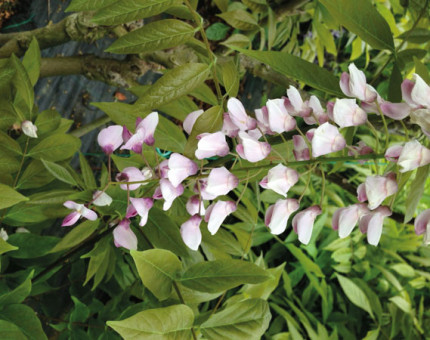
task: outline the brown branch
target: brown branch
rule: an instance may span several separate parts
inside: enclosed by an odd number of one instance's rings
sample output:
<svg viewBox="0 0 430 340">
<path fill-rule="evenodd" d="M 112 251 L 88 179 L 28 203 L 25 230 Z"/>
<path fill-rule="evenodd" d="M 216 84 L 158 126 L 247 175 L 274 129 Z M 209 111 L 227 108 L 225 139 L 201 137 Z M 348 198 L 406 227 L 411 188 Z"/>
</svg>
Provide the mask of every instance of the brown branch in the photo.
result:
<svg viewBox="0 0 430 340">
<path fill-rule="evenodd" d="M 136 79 L 154 67 L 153 65 L 136 57 L 131 58 L 127 60 L 121 61 L 114 59 L 102 58 L 92 55 L 86 55 L 82 56 L 42 58 L 41 65 L 40 77 L 46 77 L 68 75 L 83 75 L 92 80 L 98 80 L 116 86 L 128 87 L 137 85 Z"/>
<path fill-rule="evenodd" d="M 44 27 L 29 31 L 13 33 L 0 34 L 0 58 L 6 58 L 13 54 L 20 56 L 26 51 L 33 37 L 37 39 L 41 50 L 50 47 L 57 46 L 72 40 L 77 41 L 83 41 L 92 42 L 104 36 L 113 30 L 113 28 L 94 25 L 90 20 L 92 17 L 84 13 L 77 13 L 69 16 L 57 23 L 48 25 Z"/>
</svg>

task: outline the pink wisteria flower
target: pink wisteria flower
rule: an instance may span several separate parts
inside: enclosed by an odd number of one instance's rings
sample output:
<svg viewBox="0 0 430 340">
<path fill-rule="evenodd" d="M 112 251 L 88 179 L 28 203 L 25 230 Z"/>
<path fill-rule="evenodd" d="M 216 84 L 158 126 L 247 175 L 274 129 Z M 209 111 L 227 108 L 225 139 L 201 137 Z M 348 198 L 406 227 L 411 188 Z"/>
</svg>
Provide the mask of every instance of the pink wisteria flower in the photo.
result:
<svg viewBox="0 0 430 340">
<path fill-rule="evenodd" d="M 37 133 L 37 127 L 31 121 L 27 120 L 26 120 L 22 122 L 21 127 L 23 133 L 27 136 L 33 138 L 38 138 Z"/>
<path fill-rule="evenodd" d="M 221 131 L 227 136 L 231 138 L 232 138 L 236 137 L 239 131 L 240 131 L 238 127 L 234 124 L 228 113 L 229 112 L 227 112 L 223 114 L 223 125 Z"/>
<path fill-rule="evenodd" d="M 397 162 L 402 152 L 403 148 L 403 146 L 401 145 L 395 145 L 388 148 L 385 153 L 385 157 L 388 161 Z"/>
<path fill-rule="evenodd" d="M 97 219 L 97 215 L 93 210 L 89 209 L 82 204 L 79 204 L 73 201 L 67 201 L 63 204 L 66 208 L 70 209 L 74 210 L 74 211 L 65 217 L 62 223 L 62 226 L 70 226 L 74 224 L 78 221 L 81 216 L 89 220 L 93 221 Z"/>
<path fill-rule="evenodd" d="M 196 194 L 200 194 L 202 199 L 205 200 L 211 200 L 215 199 L 218 195 L 215 195 L 210 193 L 206 190 L 208 183 L 208 178 L 202 178 L 197 181 L 193 189 L 193 190 Z"/>
<path fill-rule="evenodd" d="M 189 136 L 190 135 L 192 131 L 192 129 L 194 125 L 197 120 L 204 112 L 203 110 L 196 110 L 198 111 L 194 111 L 187 115 L 183 122 L 183 127 Z"/>
<path fill-rule="evenodd" d="M 424 234 L 424 239 L 423 241 L 426 245 L 430 243 L 430 209 L 429 209 L 422 211 L 415 219 L 414 227 L 415 229 L 415 234 L 420 235 Z"/>
<path fill-rule="evenodd" d="M 350 97 L 354 97 L 362 101 L 367 102 L 371 102 L 375 101 L 377 97 L 377 93 L 375 89 L 371 85 L 367 84 L 366 79 L 364 72 L 360 70 L 356 67 L 354 63 L 351 63 L 348 68 L 349 74 L 346 72 L 342 73 L 340 81 L 340 85 L 342 92 L 346 95 Z"/>
<path fill-rule="evenodd" d="M 307 117 L 303 117 L 304 121 L 309 125 L 318 124 L 322 124 L 328 122 L 329 118 L 328 114 L 325 111 L 322 107 L 321 104 L 319 100 L 316 96 L 312 95 L 309 100 L 309 108 L 312 109 L 311 114 L 311 115 Z"/>
<path fill-rule="evenodd" d="M 362 233 L 367 233 L 367 239 L 368 243 L 375 246 L 379 243 L 382 233 L 384 218 L 390 216 L 392 213 L 390 209 L 386 206 L 382 206 L 361 217 L 359 223 L 359 228 Z"/>
<path fill-rule="evenodd" d="M 234 98 L 230 98 L 227 103 L 228 113 L 231 120 L 241 131 L 250 130 L 255 129 L 257 125 L 256 120 L 248 116 L 242 103 L 238 99 Z"/>
<path fill-rule="evenodd" d="M 398 189 L 395 173 L 391 172 L 383 176 L 370 176 L 366 178 L 366 181 L 358 186 L 357 191 L 358 196 L 357 197 L 360 202 L 368 201 L 368 208 L 372 210 L 376 209 L 386 198 L 396 193 Z"/>
<path fill-rule="evenodd" d="M 365 124 L 367 120 L 367 115 L 365 111 L 357 105 L 355 99 L 336 99 L 333 109 L 333 115 L 335 123 L 341 127 L 357 126 Z"/>
<path fill-rule="evenodd" d="M 184 191 L 184 188 L 182 184 L 179 184 L 179 185 L 175 187 L 168 179 L 161 179 L 160 182 L 160 190 L 162 198 L 164 199 L 163 210 L 166 211 L 170 208 L 176 198 L 182 195 Z M 157 197 L 153 196 L 154 199 L 159 199 L 159 197 Z"/>
<path fill-rule="evenodd" d="M 293 152 L 294 156 L 297 161 L 309 160 L 310 158 L 310 152 L 307 143 L 306 143 L 304 138 L 300 135 L 295 135 L 292 137 L 293 141 Z"/>
<path fill-rule="evenodd" d="M 171 184 L 176 187 L 184 181 L 188 177 L 197 173 L 198 169 L 197 164 L 193 161 L 182 155 L 177 153 L 173 153 L 170 157 L 168 163 L 168 169 L 167 176 Z"/>
<path fill-rule="evenodd" d="M 270 130 L 277 133 L 281 133 L 293 130 L 296 126 L 296 121 L 288 112 L 284 104 L 284 99 L 273 99 L 267 101 L 266 105 L 268 112 L 268 116 L 269 126 Z"/>
<path fill-rule="evenodd" d="M 299 209 L 299 204 L 298 200 L 294 199 L 284 199 L 286 200 L 278 199 L 276 203 L 272 205 L 266 210 L 265 219 L 265 225 L 269 228 L 271 233 L 275 235 L 279 235 L 285 231 L 290 215 Z"/>
<path fill-rule="evenodd" d="M 318 206 L 312 206 L 295 215 L 292 222 L 294 231 L 298 234 L 298 238 L 300 242 L 306 245 L 308 244 L 311 238 L 314 222 L 317 216 L 321 214 L 321 208 Z"/>
<path fill-rule="evenodd" d="M 198 215 L 194 215 L 187 221 L 182 224 L 180 228 L 180 233 L 183 240 L 186 245 L 192 250 L 197 251 L 202 239 L 202 235 L 200 229 L 200 225 L 202 218 Z"/>
<path fill-rule="evenodd" d="M 200 160 L 203 159 L 216 156 L 224 157 L 229 153 L 230 149 L 226 141 L 225 136 L 223 132 L 220 131 L 215 133 L 204 133 L 197 136 L 199 140 L 195 154 L 196 158 Z"/>
<path fill-rule="evenodd" d="M 262 187 L 266 189 L 270 189 L 283 196 L 287 198 L 287 193 L 292 186 L 298 182 L 299 176 L 296 170 L 286 167 L 282 164 L 278 164 L 278 165 L 268 171 L 268 175 L 263 178 L 259 183 Z"/>
<path fill-rule="evenodd" d="M 260 109 L 256 109 L 254 110 L 257 121 L 257 125 L 260 130 L 265 134 L 273 135 L 275 133 L 270 129 L 269 118 L 269 113 L 267 107 L 268 106 L 264 106 Z"/>
<path fill-rule="evenodd" d="M 340 239 L 349 236 L 355 226 L 363 215 L 368 214 L 370 211 L 366 205 L 362 203 L 358 203 L 360 204 L 355 204 L 350 206 L 337 209 L 333 215 L 332 222 L 332 226 L 334 230 L 338 230 L 339 235 Z"/>
<path fill-rule="evenodd" d="M 317 157 L 323 155 L 342 150 L 346 145 L 346 141 L 342 135 L 336 127 L 328 123 L 325 123 L 316 128 L 312 139 L 312 153 L 313 157 Z"/>
<path fill-rule="evenodd" d="M 116 247 L 122 247 L 131 250 L 137 250 L 137 242 L 138 244 L 137 238 L 133 231 L 131 230 L 130 225 L 130 221 L 127 219 L 123 219 L 113 231 L 114 243 Z"/>
<path fill-rule="evenodd" d="M 400 172 L 405 172 L 413 170 L 419 167 L 424 166 L 430 163 L 430 150 L 422 145 L 416 140 L 408 142 L 404 145 L 399 157 L 397 163 L 400 167 Z"/>
<path fill-rule="evenodd" d="M 237 207 L 235 202 L 229 201 L 217 201 L 216 203 L 212 203 L 208 208 L 205 215 L 205 221 L 208 222 L 208 228 L 209 232 L 213 235 L 217 232 L 227 216 L 236 211 Z"/>
<path fill-rule="evenodd" d="M 108 155 L 112 154 L 116 149 L 120 147 L 123 142 L 123 127 L 119 125 L 114 125 L 103 129 L 100 131 L 97 138 L 98 142 L 104 153 Z"/>
<path fill-rule="evenodd" d="M 371 147 L 367 146 L 364 141 L 360 141 L 355 145 L 350 147 L 351 150 L 348 151 L 348 156 L 364 155 L 373 153 L 374 151 Z M 363 164 L 367 161 L 363 159 L 357 161 L 361 164 Z"/>
<path fill-rule="evenodd" d="M 130 197 L 130 201 L 131 203 L 128 207 L 126 214 L 126 218 L 128 219 L 137 215 L 141 217 L 139 224 L 140 226 L 144 226 L 147 223 L 149 211 L 152 208 L 153 204 L 153 200 L 150 198 L 136 198 Z"/>
<path fill-rule="evenodd" d="M 239 136 L 242 142 L 236 146 L 236 150 L 240 157 L 250 162 L 257 162 L 262 160 L 270 154 L 271 148 L 270 144 L 266 142 L 260 142 L 249 135 L 248 133 L 240 131 Z"/>
<path fill-rule="evenodd" d="M 213 168 L 209 174 L 206 187 L 204 189 L 207 193 L 216 197 L 221 195 L 225 195 L 232 190 L 237 187 L 239 181 L 237 177 L 230 172 L 224 167 L 218 168 Z"/>
<path fill-rule="evenodd" d="M 137 125 L 135 134 L 131 136 L 124 146 L 121 147 L 121 149 L 131 150 L 135 152 L 140 154 L 142 151 L 143 143 L 150 146 L 154 145 L 155 140 L 154 137 L 155 130 L 158 124 L 159 120 L 158 113 L 156 112 L 152 112 L 147 116 Z"/>
<path fill-rule="evenodd" d="M 186 208 L 187 212 L 191 215 L 194 215 L 199 214 L 203 216 L 205 215 L 205 209 L 203 199 L 200 198 L 199 195 L 194 195 L 189 198 L 186 204 Z"/>
<path fill-rule="evenodd" d="M 141 170 L 135 167 L 128 167 L 123 169 L 120 173 L 117 174 L 116 179 L 119 182 L 141 182 L 143 183 L 120 184 L 121 189 L 126 190 L 130 190 L 132 191 L 138 189 L 140 186 L 148 184 L 145 182 L 152 178 L 153 175 L 151 170 L 149 168 L 145 168 Z"/>
<path fill-rule="evenodd" d="M 307 101 L 303 101 L 301 97 L 300 92 L 293 86 L 291 84 L 287 91 L 288 100 L 287 98 L 285 98 L 284 103 L 285 106 L 289 113 L 292 115 L 303 117 L 309 117 L 311 113 L 312 109 L 308 106 L 309 102 Z"/>
</svg>

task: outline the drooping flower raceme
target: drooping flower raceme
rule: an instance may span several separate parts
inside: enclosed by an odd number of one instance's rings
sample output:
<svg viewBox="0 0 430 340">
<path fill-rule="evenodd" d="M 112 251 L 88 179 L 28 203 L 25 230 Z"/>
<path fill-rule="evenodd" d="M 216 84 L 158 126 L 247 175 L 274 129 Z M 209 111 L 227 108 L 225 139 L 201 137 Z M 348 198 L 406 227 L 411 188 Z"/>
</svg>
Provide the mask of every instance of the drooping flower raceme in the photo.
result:
<svg viewBox="0 0 430 340">
<path fill-rule="evenodd" d="M 263 188 L 270 189 L 283 196 L 287 198 L 287 192 L 292 186 L 298 182 L 299 176 L 296 170 L 286 167 L 282 164 L 278 164 L 278 165 L 268 171 L 268 175 L 263 178 L 260 184 Z"/>
<path fill-rule="evenodd" d="M 63 204 L 66 208 L 71 209 L 75 211 L 71 213 L 65 217 L 62 223 L 62 226 L 70 226 L 74 224 L 78 221 L 81 216 L 89 220 L 93 221 L 97 219 L 97 215 L 93 210 L 89 209 L 82 204 L 79 204 L 73 201 L 67 201 Z"/>
<path fill-rule="evenodd" d="M 292 222 L 294 231 L 298 234 L 298 238 L 300 242 L 304 244 L 308 244 L 312 235 L 313 226 L 316 218 L 321 212 L 321 208 L 318 206 L 312 206 L 295 215 Z"/>
</svg>

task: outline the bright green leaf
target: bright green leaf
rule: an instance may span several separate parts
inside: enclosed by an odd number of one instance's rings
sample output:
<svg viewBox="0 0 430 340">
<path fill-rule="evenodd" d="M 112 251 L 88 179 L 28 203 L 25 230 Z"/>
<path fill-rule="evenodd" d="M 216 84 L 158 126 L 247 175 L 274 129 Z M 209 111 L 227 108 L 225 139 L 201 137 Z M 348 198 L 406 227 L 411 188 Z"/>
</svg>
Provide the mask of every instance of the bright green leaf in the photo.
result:
<svg viewBox="0 0 430 340">
<path fill-rule="evenodd" d="M 41 323 L 36 314 L 31 308 L 23 304 L 13 304 L 7 306 L 0 311 L 0 319 L 6 320 L 16 325 L 26 337 L 30 340 L 47 340 L 47 337 L 43 331 Z M 0 337 L 3 339 L 8 339 L 2 335 L 0 330 Z"/>
<path fill-rule="evenodd" d="M 54 162 L 67 159 L 73 156 L 78 150 L 82 142 L 77 138 L 70 135 L 56 134 L 57 135 L 52 135 L 46 138 L 41 141 L 28 152 L 28 156 L 38 159 L 42 158 L 48 161 Z"/>
<path fill-rule="evenodd" d="M 29 200 L 29 198 L 22 195 L 9 186 L 0 183 L 0 209 L 3 209 L 14 205 L 20 202 L 27 201 Z"/>
<path fill-rule="evenodd" d="M 34 86 L 39 78 L 40 70 L 41 56 L 39 46 L 37 41 L 34 36 L 23 58 L 22 63 L 26 71 L 32 86 Z"/>
<path fill-rule="evenodd" d="M 45 167 L 54 177 L 63 182 L 70 184 L 74 186 L 78 186 L 76 182 L 72 176 L 68 171 L 67 169 L 60 165 L 52 162 L 41 159 L 41 160 Z"/>
<path fill-rule="evenodd" d="M 249 13 L 243 10 L 239 9 L 237 10 L 229 11 L 217 15 L 224 20 L 230 25 L 235 28 L 245 31 L 257 30 L 259 28 L 258 23 L 254 17 Z"/>
<path fill-rule="evenodd" d="M 404 219 L 404 223 L 408 223 L 412 219 L 414 215 L 419 202 L 424 192 L 425 188 L 426 180 L 428 177 L 430 170 L 430 164 L 422 167 L 418 168 L 414 179 L 411 184 L 408 196 L 405 202 L 406 206 L 406 210 Z"/>
<path fill-rule="evenodd" d="M 72 248 L 77 245 L 81 243 L 94 233 L 97 228 L 99 224 L 99 220 L 94 221 L 86 220 L 75 227 L 67 234 L 56 244 L 54 248 L 49 251 L 52 253 L 63 251 Z"/>
</svg>

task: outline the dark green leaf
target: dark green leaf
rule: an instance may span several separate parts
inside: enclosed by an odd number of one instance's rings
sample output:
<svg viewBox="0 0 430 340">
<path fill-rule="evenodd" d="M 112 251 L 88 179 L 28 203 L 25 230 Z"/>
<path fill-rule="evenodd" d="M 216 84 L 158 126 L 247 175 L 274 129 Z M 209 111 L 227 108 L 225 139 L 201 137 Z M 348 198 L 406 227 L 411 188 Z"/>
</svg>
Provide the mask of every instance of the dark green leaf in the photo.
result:
<svg viewBox="0 0 430 340">
<path fill-rule="evenodd" d="M 73 0 L 70 4 L 66 9 L 65 12 L 69 12 L 74 11 L 76 12 L 81 11 L 88 11 L 97 10 L 112 4 L 118 1 L 119 0 Z"/>
<path fill-rule="evenodd" d="M 82 174 L 82 175 L 86 188 L 92 190 L 96 189 L 97 185 L 95 180 L 93 171 L 90 166 L 88 162 L 82 153 L 79 153 L 80 166 Z"/>
<path fill-rule="evenodd" d="M 38 114 L 36 119 L 35 124 L 37 127 L 37 133 L 39 137 L 47 133 L 54 132 L 59 127 L 61 120 L 61 116 L 57 111 L 53 110 L 45 110 Z"/>
<path fill-rule="evenodd" d="M 4 148 L 13 152 L 19 155 L 23 154 L 22 153 L 20 145 L 12 138 L 8 135 L 2 131 L 0 131 L 0 145 Z"/>
<path fill-rule="evenodd" d="M 136 265 L 138 272 L 143 284 L 160 300 L 164 300 L 170 297 L 171 294 L 173 281 L 175 281 L 181 270 L 181 263 L 176 255 L 169 251 L 161 249 L 152 249 L 141 252 L 137 251 L 130 251 Z"/>
<path fill-rule="evenodd" d="M 52 135 L 46 138 L 41 141 L 28 152 L 28 156 L 38 159 L 42 158 L 49 161 L 53 162 L 67 159 L 73 156 L 78 150 L 81 144 L 79 139 L 70 135 L 56 134 L 57 135 Z"/>
<path fill-rule="evenodd" d="M 259 28 L 258 23 L 254 17 L 249 13 L 243 10 L 239 9 L 237 10 L 229 11 L 217 15 L 224 20 L 230 25 L 235 28 L 245 31 L 257 30 Z"/>
<path fill-rule="evenodd" d="M 0 209 L 3 209 L 14 205 L 20 202 L 27 201 L 30 199 L 22 195 L 18 192 L 9 186 L 0 183 Z"/>
<path fill-rule="evenodd" d="M 41 161 L 37 160 L 32 160 L 25 169 L 22 175 L 18 181 L 17 188 L 26 189 L 38 187 L 42 186 L 50 182 L 55 179 L 49 172 L 45 171 L 45 168 Z"/>
<path fill-rule="evenodd" d="M 50 250 L 50 253 L 53 253 L 63 251 L 72 248 L 86 240 L 88 237 L 92 235 L 97 228 L 99 224 L 99 220 L 93 221 L 87 220 L 75 227 L 71 227 L 74 228 L 59 241 L 55 246 L 55 247 Z"/>
<path fill-rule="evenodd" d="M 122 336 L 125 340 L 138 339 L 164 339 L 187 340 L 191 339 L 191 327 L 193 326 L 194 316 L 192 309 L 185 305 L 174 305 L 169 307 L 146 310 L 138 313 L 129 318 L 119 321 L 108 321 L 107 325 L 112 328 Z"/>
<path fill-rule="evenodd" d="M 8 305 L 13 304 L 18 304 L 22 302 L 30 293 L 31 289 L 31 278 L 33 277 L 34 271 L 35 270 L 32 270 L 23 283 L 22 283 L 14 289 L 0 296 L 0 310 L 3 306 L 3 308 Z"/>
<path fill-rule="evenodd" d="M 34 86 L 39 78 L 40 70 L 41 56 L 39 46 L 37 41 L 34 36 L 23 58 L 22 63 L 26 71 L 32 86 Z"/>
<path fill-rule="evenodd" d="M 17 171 L 18 170 L 20 166 L 20 162 L 15 155 L 13 155 L 8 152 L 6 152 L 2 150 L 0 150 L 0 173 L 7 174 L 13 173 Z"/>
<path fill-rule="evenodd" d="M 15 340 L 28 340 L 28 339 L 15 324 L 12 323 L 4 320 L 0 320 L 0 338 L 2 339 Z"/>
<path fill-rule="evenodd" d="M 410 42 L 418 44 L 421 44 L 426 42 L 430 40 L 430 30 L 425 28 L 421 28 L 417 27 L 419 28 L 415 28 L 411 31 L 408 31 L 403 33 L 397 37 L 395 38 L 399 39 L 403 39 Z"/>
<path fill-rule="evenodd" d="M 48 253 L 49 250 L 59 241 L 58 237 L 48 236 L 41 236 L 36 234 L 24 232 L 22 233 L 15 233 L 9 236 L 8 241 L 19 249 L 8 255 L 13 258 L 28 259 L 40 257 Z"/>
<path fill-rule="evenodd" d="M 10 244 L 1 238 L 0 239 L 0 255 L 7 252 L 14 250 L 17 250 L 18 248 Z"/>
<path fill-rule="evenodd" d="M 33 310 L 29 307 L 23 304 L 13 304 L 7 306 L 0 311 L 0 319 L 6 320 L 16 325 L 26 337 L 30 340 L 43 340 L 48 339 L 43 331 L 42 326 L 40 321 Z M 1 339 L 8 339 L 2 336 Z"/>
<path fill-rule="evenodd" d="M 241 49 L 234 47 L 230 47 L 242 53 L 260 61 L 268 65 L 278 72 L 288 77 L 291 77 L 305 83 L 310 86 L 336 96 L 340 97 L 344 96 L 339 87 L 339 79 L 327 70 L 293 55 L 284 52 L 264 51 L 254 51 Z"/>
<path fill-rule="evenodd" d="M 159 123 L 157 127 L 154 135 L 155 141 L 155 146 L 161 149 L 170 151 L 174 152 L 183 153 L 184 148 L 187 141 L 183 133 L 181 128 L 169 120 L 160 115 L 159 118 Z"/>
<path fill-rule="evenodd" d="M 354 1 L 356 0 L 321 0 L 320 2 L 324 5 L 331 15 L 333 17 L 348 30 L 358 35 L 363 40 L 370 44 L 373 48 L 380 49 L 386 49 L 394 51 L 394 41 L 388 24 L 372 4 L 370 0 Z"/>
<path fill-rule="evenodd" d="M 193 90 L 190 94 L 192 96 L 199 100 L 200 100 L 211 105 L 217 105 L 218 101 L 216 95 L 215 95 L 210 87 L 204 83 L 202 83 L 202 84 Z M 189 113 L 196 110 L 194 110 L 187 112 Z"/>
<path fill-rule="evenodd" d="M 68 171 L 67 169 L 58 164 L 41 159 L 41 160 L 45 167 L 54 177 L 63 182 L 70 184 L 74 186 L 78 186 L 76 182 L 72 176 Z"/>
<path fill-rule="evenodd" d="M 224 339 L 261 339 L 268 327 L 271 317 L 271 315 L 268 303 L 264 300 L 258 299 L 250 299 L 227 306 L 224 310 L 211 316 L 207 321 L 202 324 L 200 328 L 205 338 L 209 340 Z"/>
<path fill-rule="evenodd" d="M 245 283 L 260 283 L 266 281 L 269 277 L 268 273 L 264 270 L 252 263 L 239 260 L 217 260 L 207 262 L 197 263 L 186 270 L 181 279 L 181 284 L 187 287 L 200 291 L 214 293 L 230 289 Z"/>
<path fill-rule="evenodd" d="M 230 27 L 220 22 L 218 22 L 213 24 L 206 29 L 206 34 L 208 39 L 210 40 L 217 41 L 225 39 L 225 38 L 227 34 L 230 29 Z"/>
<path fill-rule="evenodd" d="M 12 53 L 11 60 L 12 64 L 16 71 L 15 75 L 13 80 L 16 91 L 14 102 L 14 107 L 19 113 L 19 117 L 22 121 L 25 118 L 29 119 L 34 103 L 34 94 L 33 87 L 27 74 L 26 70 L 20 60 Z"/>
<path fill-rule="evenodd" d="M 393 64 L 393 69 L 390 77 L 389 84 L 388 95 L 388 99 L 389 101 L 399 103 L 402 99 L 402 94 L 400 85 L 401 85 L 403 78 L 397 63 Z"/>
<path fill-rule="evenodd" d="M 131 1 L 127 0 L 119 0 L 97 11 L 93 18 L 93 22 L 100 25 L 116 25 L 130 22 L 135 20 L 147 18 L 161 13 L 174 5 L 178 4 L 179 0 L 135 0 Z"/>
<path fill-rule="evenodd" d="M 133 31 L 119 38 L 106 50 L 106 52 L 127 54 L 136 53 L 146 53 L 174 47 L 184 43 L 195 34 L 195 28 L 188 24 L 179 20 L 171 19 L 167 19 L 145 24 L 143 27 Z"/>
</svg>

